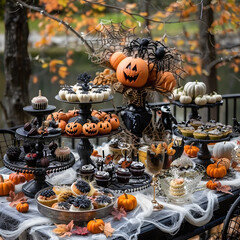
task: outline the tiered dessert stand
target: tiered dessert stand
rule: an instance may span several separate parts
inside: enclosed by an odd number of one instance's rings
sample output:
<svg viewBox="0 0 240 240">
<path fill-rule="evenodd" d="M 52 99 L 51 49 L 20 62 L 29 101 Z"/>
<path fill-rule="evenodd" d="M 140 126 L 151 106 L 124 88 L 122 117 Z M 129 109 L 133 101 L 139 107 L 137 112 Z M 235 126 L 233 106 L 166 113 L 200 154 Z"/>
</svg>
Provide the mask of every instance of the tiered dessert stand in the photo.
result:
<svg viewBox="0 0 240 240">
<path fill-rule="evenodd" d="M 22 173 L 27 173 L 34 174 L 35 178 L 28 182 L 23 185 L 22 189 L 26 196 L 33 198 L 38 191 L 51 185 L 51 184 L 45 181 L 46 175 L 51 173 L 58 172 L 65 170 L 71 167 L 75 163 L 75 159 L 72 153 L 70 155 L 70 159 L 65 162 L 61 162 L 57 161 L 53 155 L 47 153 L 47 157 L 49 161 L 49 167 L 28 167 L 23 157 L 20 156 L 18 160 L 13 162 L 8 159 L 7 155 L 4 156 L 3 162 L 5 166 L 11 170 Z M 50 142 L 61 137 L 61 132 L 59 131 L 58 133 L 43 135 L 39 135 L 29 136 L 27 131 L 24 130 L 24 127 L 21 127 L 16 130 L 16 138 L 19 140 L 23 140 L 30 143 L 34 143 L 43 146 L 38 151 L 45 151 L 50 152 L 44 149 L 45 148 L 45 144 Z M 41 126 L 45 118 L 45 116 L 53 112 L 57 108 L 50 104 L 46 109 L 42 110 L 36 110 L 31 107 L 33 106 L 27 106 L 23 108 L 24 111 L 33 116 L 37 117 L 37 125 Z"/>
<path fill-rule="evenodd" d="M 96 135 L 92 137 L 81 135 L 75 137 L 64 134 L 63 137 L 70 138 L 74 138 L 79 139 L 77 150 L 79 157 L 79 161 L 77 161 L 74 167 L 77 172 L 80 170 L 83 165 L 87 165 L 90 164 L 94 166 L 95 168 L 95 165 L 93 161 L 92 161 L 90 157 L 93 151 L 93 145 L 90 143 L 89 139 L 93 139 L 112 136 L 120 132 L 121 128 L 118 129 L 113 131 L 112 130 L 109 134 L 101 135 Z M 56 100 L 69 104 L 78 104 L 79 106 L 79 115 L 70 119 L 70 123 L 76 120 L 77 119 L 79 123 L 83 125 L 83 124 L 87 123 L 88 120 L 95 123 L 99 121 L 98 119 L 92 116 L 91 115 L 92 111 L 91 106 L 92 108 L 92 104 L 97 104 L 105 102 L 110 101 L 114 98 L 110 94 L 109 98 L 100 102 L 70 102 L 63 100 L 57 95 L 55 97 Z"/>
</svg>

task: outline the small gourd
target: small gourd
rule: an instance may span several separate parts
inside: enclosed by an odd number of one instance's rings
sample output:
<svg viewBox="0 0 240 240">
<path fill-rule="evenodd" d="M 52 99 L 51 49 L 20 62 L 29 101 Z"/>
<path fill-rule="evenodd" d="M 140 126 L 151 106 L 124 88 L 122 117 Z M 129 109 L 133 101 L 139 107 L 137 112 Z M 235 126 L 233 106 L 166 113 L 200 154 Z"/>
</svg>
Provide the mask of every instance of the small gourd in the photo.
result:
<svg viewBox="0 0 240 240">
<path fill-rule="evenodd" d="M 34 176 L 35 177 L 33 173 L 31 173 L 27 172 L 22 174 L 25 176 L 25 180 L 28 181 L 32 180 L 33 178 L 34 180 Z"/>
<path fill-rule="evenodd" d="M 117 205 L 118 203 L 118 208 L 122 207 L 126 210 L 124 211 L 130 211 L 136 208 L 137 204 L 137 200 L 135 196 L 128 194 L 125 193 L 123 194 L 118 197 Z"/>
<path fill-rule="evenodd" d="M 103 231 L 100 227 L 100 226 L 104 226 L 104 221 L 101 219 L 94 219 L 90 221 L 89 221 L 87 225 L 87 230 L 92 233 L 95 234 L 97 234 L 103 232 Z"/>
<path fill-rule="evenodd" d="M 204 96 L 207 98 L 207 103 L 213 104 L 216 103 L 217 100 L 215 95 L 211 94 L 207 95 Z"/>
<path fill-rule="evenodd" d="M 227 170 L 225 166 L 224 166 L 219 163 L 216 163 L 208 165 L 207 169 L 206 171 L 208 176 L 215 178 L 222 178 L 227 174 Z"/>
<path fill-rule="evenodd" d="M 197 157 L 197 153 L 198 153 L 200 149 L 198 147 L 191 145 L 185 145 L 184 148 L 184 152 L 190 157 Z"/>
<path fill-rule="evenodd" d="M 183 92 L 179 99 L 180 103 L 187 104 L 191 103 L 192 101 L 192 97 L 187 95 L 187 93 L 185 92 Z"/>
<path fill-rule="evenodd" d="M 9 180 L 10 180 L 16 185 L 21 184 L 19 183 L 24 183 L 26 180 L 24 174 L 20 173 L 18 173 L 14 172 L 16 173 L 11 173 L 9 176 Z"/>
<path fill-rule="evenodd" d="M 67 124 L 64 120 L 61 120 L 57 122 L 58 124 L 58 128 L 62 128 L 61 129 L 62 134 L 65 130 L 65 128 Z"/>
<path fill-rule="evenodd" d="M 110 114 L 112 113 L 108 114 L 104 117 L 104 120 L 106 120 L 111 124 L 112 128 L 112 130 L 115 130 L 119 128 L 120 124 L 120 122 L 118 116 L 115 114 Z"/>
<path fill-rule="evenodd" d="M 171 72 L 166 72 L 162 73 L 160 71 L 157 75 L 157 78 L 154 84 L 155 89 L 163 93 L 172 92 L 177 83 L 176 80 L 174 76 Z"/>
<path fill-rule="evenodd" d="M 29 208 L 29 204 L 26 202 L 19 202 L 16 206 L 17 211 L 23 213 L 24 213 L 28 212 Z"/>
<path fill-rule="evenodd" d="M 98 121 L 97 127 L 98 125 L 98 130 L 99 134 L 109 134 L 111 132 L 112 128 L 111 124 L 107 121 L 100 121 L 99 123 Z"/>
<path fill-rule="evenodd" d="M 218 94 L 217 92 L 213 92 L 214 95 L 216 99 L 216 101 L 221 101 L 222 99 L 222 95 Z"/>
<path fill-rule="evenodd" d="M 4 180 L 3 176 L 1 174 L 0 176 L 0 196 L 4 196 L 8 195 L 10 191 L 14 191 L 15 190 L 15 186 L 13 182 L 11 180 L 7 179 Z"/>
<path fill-rule="evenodd" d="M 77 120 L 73 121 L 75 122 L 71 122 L 66 125 L 65 130 L 66 133 L 71 136 L 79 136 L 81 134 L 82 130 L 82 125 L 76 121 L 79 121 Z"/>
<path fill-rule="evenodd" d="M 228 171 L 228 169 L 229 169 L 231 165 L 231 161 L 227 158 L 218 158 L 217 160 L 216 158 L 216 163 L 219 163 L 220 165 L 224 165 Z"/>
<path fill-rule="evenodd" d="M 213 180 L 209 180 L 206 184 L 206 187 L 212 190 L 214 190 L 218 187 L 219 183 L 214 181 L 215 180 L 211 181 Z"/>
<path fill-rule="evenodd" d="M 200 95 L 196 97 L 194 101 L 195 103 L 196 104 L 202 106 L 207 104 L 207 98 L 203 95 L 204 96 Z"/>
<path fill-rule="evenodd" d="M 82 131 L 85 136 L 90 136 L 88 137 L 94 136 L 98 134 L 98 126 L 97 124 L 90 121 L 89 121 L 83 125 L 82 130 Z"/>
<path fill-rule="evenodd" d="M 173 90 L 173 92 L 174 100 L 179 101 L 181 94 L 182 96 L 183 91 L 183 87 L 179 87 L 181 88 L 177 88 Z"/>
</svg>

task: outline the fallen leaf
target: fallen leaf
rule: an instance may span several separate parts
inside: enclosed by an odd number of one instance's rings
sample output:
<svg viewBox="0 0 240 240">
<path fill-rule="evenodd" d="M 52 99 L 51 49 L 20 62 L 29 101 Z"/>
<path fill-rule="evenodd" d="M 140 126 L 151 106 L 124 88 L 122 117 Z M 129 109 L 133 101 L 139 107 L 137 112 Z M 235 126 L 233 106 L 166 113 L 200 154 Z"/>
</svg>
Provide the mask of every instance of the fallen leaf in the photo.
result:
<svg viewBox="0 0 240 240">
<path fill-rule="evenodd" d="M 234 194 L 230 192 L 231 188 L 230 186 L 226 185 L 218 184 L 218 186 L 216 188 L 217 191 L 220 192 L 233 195 Z"/>
<path fill-rule="evenodd" d="M 236 161 L 233 161 L 231 166 L 233 167 L 231 168 L 236 168 L 238 164 Z"/>
<path fill-rule="evenodd" d="M 52 230 L 55 234 L 60 235 L 60 237 L 71 236 L 72 234 L 71 232 L 74 226 L 73 220 L 67 224 L 55 224 L 56 228 Z"/>
<path fill-rule="evenodd" d="M 25 196 L 23 192 L 19 192 L 18 194 L 14 194 L 16 193 L 12 191 L 9 192 L 9 197 L 5 198 L 10 202 L 12 203 L 8 204 L 12 207 L 14 207 L 20 202 L 27 202 L 28 198 Z"/>
<path fill-rule="evenodd" d="M 119 221 L 122 217 L 126 217 L 127 215 L 127 214 L 123 207 L 120 207 L 120 209 L 116 208 L 113 208 L 112 213 L 111 211 L 112 216 L 113 214 L 114 220 L 118 220 Z"/>
<path fill-rule="evenodd" d="M 106 237 L 111 237 L 115 230 L 114 227 L 113 229 L 110 222 L 106 223 L 104 225 L 100 225 L 99 228 L 100 229 L 102 230 Z"/>
<path fill-rule="evenodd" d="M 83 227 L 75 226 L 75 229 L 71 231 L 72 234 L 81 235 L 86 235 L 90 232 L 88 232 L 87 227 Z"/>
</svg>

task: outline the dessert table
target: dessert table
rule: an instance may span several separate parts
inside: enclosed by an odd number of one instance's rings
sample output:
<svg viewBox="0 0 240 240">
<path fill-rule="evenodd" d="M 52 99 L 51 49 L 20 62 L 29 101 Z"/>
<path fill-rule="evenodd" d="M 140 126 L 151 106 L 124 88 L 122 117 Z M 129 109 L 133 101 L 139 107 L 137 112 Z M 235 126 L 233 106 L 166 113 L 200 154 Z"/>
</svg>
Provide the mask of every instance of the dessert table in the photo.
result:
<svg viewBox="0 0 240 240">
<path fill-rule="evenodd" d="M 115 231 L 112 237 L 107 239 L 150 239 L 148 238 L 159 239 L 161 235 L 165 239 L 187 239 L 204 231 L 222 222 L 231 204 L 240 195 L 240 172 L 235 172 L 231 174 L 231 178 L 225 178 L 221 180 L 222 185 L 231 185 L 233 195 L 220 193 L 212 190 L 206 189 L 205 185 L 207 180 L 203 179 L 200 183 L 198 189 L 193 194 L 188 202 L 176 205 L 170 202 L 160 194 L 157 194 L 157 200 L 164 206 L 163 210 L 156 212 L 152 212 L 152 187 L 132 194 L 136 196 L 138 202 L 138 206 L 135 210 L 128 212 L 126 217 L 124 217 L 119 221 L 114 220 L 112 215 L 102 219 L 106 222 L 110 222 Z M 20 213 L 14 208 L 10 207 L 5 197 L 0 197 L 0 236 L 7 240 L 20 239 L 61 239 L 51 231 L 55 228 L 54 223 L 48 218 L 39 213 L 35 199 L 29 199 L 29 213 Z M 76 178 L 76 172 L 70 168 L 64 172 L 49 175 L 46 180 L 53 184 L 71 184 Z M 106 239 L 105 235 L 101 234 L 90 234 L 86 236 L 73 235 L 66 239 Z M 0 169 L 0 174 L 8 175 L 11 171 L 4 167 Z"/>
</svg>

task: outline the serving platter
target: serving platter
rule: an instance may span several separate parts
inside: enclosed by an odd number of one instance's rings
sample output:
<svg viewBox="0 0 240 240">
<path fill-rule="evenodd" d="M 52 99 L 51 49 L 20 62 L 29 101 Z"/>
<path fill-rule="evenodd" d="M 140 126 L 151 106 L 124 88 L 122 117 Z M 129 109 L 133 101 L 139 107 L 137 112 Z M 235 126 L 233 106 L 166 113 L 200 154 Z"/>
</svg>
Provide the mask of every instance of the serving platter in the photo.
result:
<svg viewBox="0 0 240 240">
<path fill-rule="evenodd" d="M 117 199 L 116 195 L 111 191 L 107 189 L 103 188 L 97 190 L 104 193 L 105 194 L 109 194 L 113 196 L 112 199 L 112 203 L 102 208 L 90 210 L 82 211 L 78 211 L 60 210 L 52 208 L 42 204 L 42 203 L 38 202 L 38 197 L 42 191 L 49 189 L 52 189 L 52 187 L 47 187 L 38 192 L 35 196 L 36 202 L 37 202 L 37 206 L 40 213 L 54 221 L 54 223 L 68 223 L 73 220 L 76 223 L 80 223 L 87 222 L 95 218 L 97 219 L 99 218 L 103 218 L 110 214 Z"/>
</svg>

